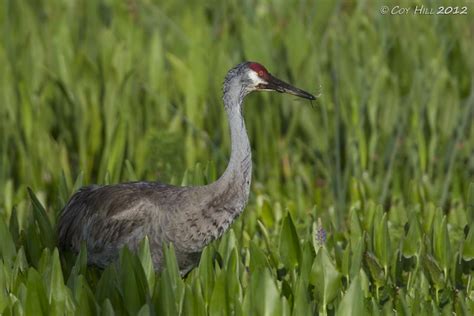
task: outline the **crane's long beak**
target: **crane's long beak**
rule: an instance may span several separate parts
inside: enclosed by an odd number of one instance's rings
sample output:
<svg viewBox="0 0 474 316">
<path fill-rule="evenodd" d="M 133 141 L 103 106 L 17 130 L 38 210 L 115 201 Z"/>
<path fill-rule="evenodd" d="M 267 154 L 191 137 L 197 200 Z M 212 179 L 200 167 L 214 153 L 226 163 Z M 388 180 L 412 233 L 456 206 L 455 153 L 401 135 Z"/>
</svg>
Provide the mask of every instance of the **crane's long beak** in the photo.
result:
<svg viewBox="0 0 474 316">
<path fill-rule="evenodd" d="M 268 82 L 267 83 L 258 85 L 260 89 L 271 90 L 276 91 L 282 93 L 286 93 L 290 94 L 307 99 L 311 100 L 315 100 L 316 98 L 315 96 L 305 91 L 295 87 L 277 78 L 270 74 L 268 74 L 268 77 L 264 79 Z"/>
</svg>

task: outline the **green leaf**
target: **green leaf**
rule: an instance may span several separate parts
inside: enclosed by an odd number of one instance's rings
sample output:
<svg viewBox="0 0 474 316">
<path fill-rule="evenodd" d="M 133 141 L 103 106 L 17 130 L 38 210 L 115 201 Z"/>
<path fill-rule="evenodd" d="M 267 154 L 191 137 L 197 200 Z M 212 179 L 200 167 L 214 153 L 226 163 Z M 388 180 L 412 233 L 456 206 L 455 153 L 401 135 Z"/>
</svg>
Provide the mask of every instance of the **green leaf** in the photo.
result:
<svg viewBox="0 0 474 316">
<path fill-rule="evenodd" d="M 224 265 L 225 263 L 226 265 L 234 249 L 239 248 L 238 245 L 237 239 L 235 235 L 234 230 L 231 228 L 224 234 L 219 243 L 218 250 L 219 253 L 222 257 Z"/>
<path fill-rule="evenodd" d="M 388 228 L 387 213 L 384 213 L 380 221 L 374 225 L 374 231 L 373 235 L 374 249 L 376 255 L 380 262 L 383 266 L 386 274 L 388 271 L 388 266 L 391 258 L 390 239 Z"/>
<path fill-rule="evenodd" d="M 474 226 L 472 223 L 469 228 L 469 231 L 467 236 L 463 244 L 462 258 L 467 261 L 473 260 L 474 258 Z"/>
<path fill-rule="evenodd" d="M 376 256 L 372 253 L 368 251 L 366 251 L 364 255 L 365 262 L 375 283 L 377 287 L 380 287 L 385 284 L 385 271 L 383 267 L 379 262 Z"/>
<path fill-rule="evenodd" d="M 415 215 L 412 215 L 409 228 L 406 236 L 403 240 L 402 249 L 402 253 L 405 258 L 410 258 L 418 254 L 420 250 L 421 242 L 422 238 L 418 221 Z"/>
<path fill-rule="evenodd" d="M 284 220 L 280 235 L 279 250 L 280 256 L 285 266 L 292 269 L 298 265 L 301 258 L 301 251 L 299 239 L 292 218 L 289 212 Z"/>
<path fill-rule="evenodd" d="M 82 275 L 86 275 L 87 267 L 87 251 L 85 242 L 82 242 L 80 251 L 76 258 L 76 260 L 74 266 L 73 266 L 68 279 L 67 284 L 69 288 L 74 289 L 75 287 L 75 282 L 77 281 L 77 277 L 82 274 Z"/>
<path fill-rule="evenodd" d="M 154 266 L 149 245 L 149 240 L 147 235 L 141 242 L 139 246 L 138 255 L 148 284 L 148 288 L 150 292 L 150 295 L 153 295 L 152 291 L 153 291 L 155 284 L 155 273 Z"/>
<path fill-rule="evenodd" d="M 472 223 L 474 222 L 474 182 L 469 183 L 468 192 L 466 207 L 467 206 L 466 214 L 468 217 L 469 222 Z"/>
<path fill-rule="evenodd" d="M 144 304 L 137 314 L 137 316 L 149 316 L 153 315 L 152 311 L 149 304 Z"/>
<path fill-rule="evenodd" d="M 47 280 L 48 298 L 51 309 L 51 315 L 61 315 L 74 312 L 74 305 L 69 289 L 65 286 L 60 262 L 59 258 L 59 254 L 57 248 L 54 248 L 53 254 L 51 258 L 51 264 L 49 274 L 49 279 Z"/>
<path fill-rule="evenodd" d="M 294 295 L 294 299 L 293 310 L 292 315 L 311 315 L 312 313 L 310 301 L 310 296 L 308 292 L 308 286 L 307 281 L 303 278 L 299 278 L 296 284 L 296 287 Z"/>
<path fill-rule="evenodd" d="M 101 313 L 99 313 L 103 316 L 112 316 L 116 315 L 116 314 L 113 307 L 111 302 L 109 299 L 105 299 L 102 304 L 101 307 Z"/>
<path fill-rule="evenodd" d="M 343 297 L 341 302 L 337 310 L 336 315 L 340 316 L 351 315 L 366 315 L 367 313 L 364 306 L 364 299 L 362 294 L 362 290 L 360 282 L 360 277 L 358 276 L 353 279 L 350 285 L 349 289 Z"/>
<path fill-rule="evenodd" d="M 128 180 L 131 181 L 137 181 L 139 179 L 130 161 L 128 159 L 124 161 L 126 162 L 125 163 L 128 175 Z"/>
<path fill-rule="evenodd" d="M 30 268 L 28 271 L 28 279 L 26 287 L 27 291 L 26 293 L 25 312 L 26 315 L 48 315 L 49 312 L 47 299 L 46 294 L 40 274 L 34 269 Z"/>
<path fill-rule="evenodd" d="M 265 268 L 269 266 L 267 258 L 264 252 L 256 245 L 254 241 L 251 240 L 250 243 L 249 247 L 250 257 L 250 262 L 249 267 L 250 271 L 254 271 L 260 268 Z"/>
<path fill-rule="evenodd" d="M 11 280 L 9 280 L 8 275 L 5 270 L 4 264 L 2 260 L 0 260 L 0 309 L 0 313 L 3 315 L 5 309 L 9 304 L 10 303 L 8 293 L 10 291 L 10 286 Z"/>
<path fill-rule="evenodd" d="M 258 206 L 259 210 L 258 212 L 262 221 L 265 226 L 270 228 L 271 229 L 274 225 L 274 216 L 271 205 L 270 204 L 268 200 L 263 196 L 259 196 L 257 199 Z"/>
<path fill-rule="evenodd" d="M 31 223 L 33 224 L 28 225 L 26 232 L 22 231 L 21 235 L 21 239 L 25 241 L 25 248 L 30 265 L 37 266 L 41 256 L 42 250 L 42 246 L 39 234 L 38 233 L 37 228 L 35 223 Z"/>
<path fill-rule="evenodd" d="M 169 244 L 169 246 L 164 245 L 164 257 L 165 265 L 157 285 L 154 301 L 161 302 L 157 306 L 157 312 L 161 315 L 176 315 L 181 309 L 185 289 L 183 280 L 181 278 L 174 250 L 173 244 Z"/>
<path fill-rule="evenodd" d="M 102 302 L 108 299 L 114 307 L 114 309 L 126 310 L 124 304 L 122 297 L 118 288 L 118 279 L 117 277 L 118 273 L 114 265 L 109 265 L 104 271 L 101 276 L 97 284 L 95 292 L 96 302 Z M 79 274 L 76 284 L 83 276 Z M 78 288 L 79 285 L 75 285 L 74 289 Z"/>
<path fill-rule="evenodd" d="M 174 291 L 174 286 L 169 273 L 162 273 L 156 284 L 156 288 L 154 292 L 154 299 L 157 310 L 157 315 L 164 315 L 169 316 L 178 315 L 178 309 L 179 311 L 178 302 L 179 299 Z"/>
<path fill-rule="evenodd" d="M 16 275 L 21 272 L 22 273 L 26 272 L 28 268 L 28 263 L 25 252 L 23 246 L 18 250 L 15 260 L 14 267 L 14 274 L 12 275 Z"/>
<path fill-rule="evenodd" d="M 273 246 L 273 242 L 270 240 L 270 236 L 268 231 L 265 226 L 261 221 L 257 220 L 257 224 L 259 229 L 263 236 L 264 241 L 267 248 L 270 260 L 269 264 L 270 262 L 274 267 L 278 267 L 279 263 L 279 262 L 277 254 L 277 249 Z"/>
<path fill-rule="evenodd" d="M 273 279 L 267 269 L 259 269 L 251 273 L 249 284 L 243 302 L 244 315 L 250 315 L 252 314 L 262 316 L 269 316 L 282 314 L 282 303 L 278 289 Z"/>
<path fill-rule="evenodd" d="M 422 257 L 422 262 L 426 272 L 435 288 L 438 289 L 444 288 L 445 282 L 445 276 L 443 272 L 435 258 L 428 254 Z"/>
<path fill-rule="evenodd" d="M 338 272 L 325 247 L 319 249 L 312 267 L 310 282 L 315 286 L 315 291 L 321 306 L 320 312 L 325 313 L 328 305 L 335 298 L 339 291 L 341 286 L 341 274 Z"/>
<path fill-rule="evenodd" d="M 198 268 L 198 279 L 202 288 L 203 298 L 205 302 L 209 302 L 211 298 L 212 290 L 214 286 L 215 277 L 214 273 L 213 264 L 213 256 L 211 247 L 204 247 L 203 253 L 202 251 L 200 262 Z"/>
<path fill-rule="evenodd" d="M 12 239 L 15 244 L 18 244 L 19 241 L 20 231 L 19 225 L 17 212 L 16 208 L 13 208 L 10 216 L 9 229 L 11 236 Z M 0 239 L 3 240 L 3 239 L 4 238 Z"/>
<path fill-rule="evenodd" d="M 99 307 L 89 286 L 86 279 L 81 275 L 80 275 L 76 284 L 74 291 L 75 295 L 75 299 L 77 303 L 76 308 L 76 315 L 96 315 L 99 311 Z"/>
<path fill-rule="evenodd" d="M 223 315 L 221 316 L 229 315 L 229 311 L 227 309 L 229 297 L 227 297 L 226 284 L 226 274 L 222 270 L 218 276 L 217 275 L 209 306 L 209 311 L 210 315 Z"/>
<path fill-rule="evenodd" d="M 120 258 L 120 269 L 119 273 L 120 277 L 120 283 L 123 295 L 125 305 L 128 311 L 131 315 L 135 315 L 146 302 L 149 292 L 145 274 L 141 264 L 137 257 L 131 253 L 127 246 L 121 249 Z"/>
<path fill-rule="evenodd" d="M 352 254 L 350 268 L 350 278 L 352 279 L 356 277 L 359 273 L 360 270 L 362 266 L 363 260 L 362 262 L 364 251 L 364 247 L 365 245 L 363 237 L 361 237 L 356 241 L 356 245 L 351 242 L 350 247 Z"/>
<path fill-rule="evenodd" d="M 441 221 L 435 221 L 433 233 L 433 250 L 435 257 L 438 261 L 444 271 L 445 275 L 447 275 L 447 272 L 450 261 L 450 243 L 447 225 L 447 217 L 444 215 Z"/>
<path fill-rule="evenodd" d="M 240 260 L 237 249 L 234 248 L 228 262 L 227 268 L 225 272 L 226 274 L 226 288 L 228 300 L 227 301 L 227 306 L 229 314 L 238 315 L 242 315 L 242 308 L 241 304 L 243 297 L 243 293 L 241 283 L 239 277 L 241 273 L 240 264 L 239 266 Z"/>
<path fill-rule="evenodd" d="M 42 242 L 45 247 L 53 248 L 55 244 L 55 235 L 52 227 L 48 217 L 44 208 L 39 201 L 36 196 L 31 189 L 32 188 L 27 188 L 33 207 L 33 211 L 34 217 L 39 226 L 40 232 L 40 238 Z"/>
<path fill-rule="evenodd" d="M 356 209 L 352 208 L 350 212 L 350 240 L 352 244 L 353 244 L 357 243 L 360 238 L 361 238 L 363 233 L 360 221 Z"/>
<path fill-rule="evenodd" d="M 206 311 L 206 305 L 201 294 L 199 282 L 196 282 L 193 288 L 188 284 L 186 284 L 184 297 L 183 304 L 183 311 L 182 315 L 187 315 L 204 316 L 209 314 Z"/>
<path fill-rule="evenodd" d="M 79 190 L 83 185 L 83 181 L 84 173 L 81 171 L 77 177 L 72 188 L 72 192 L 75 192 Z"/>
<path fill-rule="evenodd" d="M 0 216 L 0 256 L 4 261 L 5 262 L 11 262 L 14 258 L 16 254 L 16 247 L 9 229 L 8 228 L 3 218 L 3 217 Z"/>
</svg>

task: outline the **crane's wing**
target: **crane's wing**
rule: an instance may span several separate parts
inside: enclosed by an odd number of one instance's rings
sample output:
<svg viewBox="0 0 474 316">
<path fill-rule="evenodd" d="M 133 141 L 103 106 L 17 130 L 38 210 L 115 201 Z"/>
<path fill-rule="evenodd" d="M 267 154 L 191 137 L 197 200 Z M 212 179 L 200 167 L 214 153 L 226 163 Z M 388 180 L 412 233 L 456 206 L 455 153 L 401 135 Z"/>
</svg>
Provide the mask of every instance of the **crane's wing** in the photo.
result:
<svg viewBox="0 0 474 316">
<path fill-rule="evenodd" d="M 170 201 L 170 196 L 176 195 L 181 188 L 155 182 L 132 182 L 122 184 L 103 186 L 95 185 L 84 187 L 74 194 L 64 208 L 58 222 L 58 228 L 59 246 L 61 250 L 71 250 L 78 253 L 82 241 L 86 242 L 90 262 L 100 266 L 104 266 L 116 259 L 119 249 L 126 244 L 131 248 L 137 246 L 140 241 L 151 229 L 151 225 L 158 224 L 154 227 L 159 227 L 159 222 L 166 208 L 161 205 L 160 201 Z"/>
</svg>

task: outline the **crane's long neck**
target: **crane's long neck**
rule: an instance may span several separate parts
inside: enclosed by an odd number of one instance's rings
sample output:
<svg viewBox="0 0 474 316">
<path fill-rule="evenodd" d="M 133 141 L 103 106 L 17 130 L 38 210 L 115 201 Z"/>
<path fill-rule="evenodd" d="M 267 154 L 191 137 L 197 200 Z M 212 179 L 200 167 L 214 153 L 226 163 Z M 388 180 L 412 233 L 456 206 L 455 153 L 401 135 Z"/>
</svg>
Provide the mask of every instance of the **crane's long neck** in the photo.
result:
<svg viewBox="0 0 474 316">
<path fill-rule="evenodd" d="M 244 120 L 241 113 L 244 94 L 240 90 L 238 85 L 225 90 L 224 95 L 224 101 L 228 119 L 231 138 L 231 156 L 227 168 L 221 177 L 216 181 L 206 186 L 196 187 L 202 200 L 196 199 L 191 215 L 182 217 L 184 221 L 183 227 L 186 227 L 187 233 L 185 236 L 193 236 L 194 244 L 190 246 L 184 243 L 181 246 L 192 252 L 201 251 L 204 246 L 208 244 L 213 240 L 220 237 L 234 220 L 243 210 L 247 202 L 250 188 L 252 163 L 251 156 L 251 150 L 245 126 Z M 192 217 L 194 221 L 187 221 Z"/>
<path fill-rule="evenodd" d="M 222 177 L 222 181 L 231 182 L 236 181 L 236 184 L 246 188 L 250 185 L 252 164 L 251 155 L 251 149 L 244 120 L 242 114 L 242 97 L 235 101 L 239 103 L 226 108 L 229 124 L 231 139 L 231 154 L 229 163 Z"/>
<path fill-rule="evenodd" d="M 231 208 L 234 215 L 240 214 L 248 200 L 251 178 L 252 164 L 250 143 L 247 134 L 244 120 L 242 114 L 242 106 L 244 94 L 239 92 L 226 91 L 223 97 L 228 118 L 231 140 L 231 156 L 227 168 L 221 177 L 213 184 L 216 193 L 220 198 L 221 203 L 226 205 Z"/>
</svg>

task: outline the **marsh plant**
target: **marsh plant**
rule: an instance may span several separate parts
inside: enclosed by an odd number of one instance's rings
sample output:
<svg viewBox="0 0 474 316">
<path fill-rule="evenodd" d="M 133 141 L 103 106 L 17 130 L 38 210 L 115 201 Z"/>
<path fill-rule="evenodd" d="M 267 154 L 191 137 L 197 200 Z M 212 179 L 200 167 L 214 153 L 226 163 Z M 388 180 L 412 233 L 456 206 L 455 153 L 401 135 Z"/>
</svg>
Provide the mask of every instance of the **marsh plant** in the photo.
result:
<svg viewBox="0 0 474 316">
<path fill-rule="evenodd" d="M 474 224 L 474 74 L 473 3 L 467 0 L 468 15 L 382 15 L 374 1 L 133 1 L 21 1 L 5 0 L 0 9 L 0 245 L 0 315 L 100 314 L 139 315 L 341 315 L 390 314 L 404 315 L 473 314 Z M 83 185 L 113 183 L 143 179 L 183 185 L 211 183 L 226 167 L 230 144 L 220 88 L 227 69 L 244 60 L 258 60 L 280 78 L 296 83 L 315 93 L 323 92 L 313 105 L 290 96 L 264 94 L 248 96 L 244 113 L 253 152 L 254 171 L 248 207 L 227 233 L 204 249 L 198 266 L 184 278 L 180 276 L 172 244 L 166 247 L 163 272 L 154 273 L 148 240 L 144 238 L 136 254 L 123 248 L 118 261 L 103 270 L 88 266 L 84 246 L 78 255 L 58 253 L 56 227 L 59 213 L 73 192 Z"/>
</svg>

